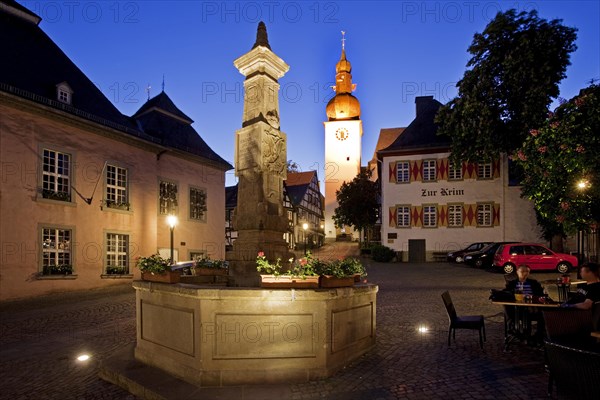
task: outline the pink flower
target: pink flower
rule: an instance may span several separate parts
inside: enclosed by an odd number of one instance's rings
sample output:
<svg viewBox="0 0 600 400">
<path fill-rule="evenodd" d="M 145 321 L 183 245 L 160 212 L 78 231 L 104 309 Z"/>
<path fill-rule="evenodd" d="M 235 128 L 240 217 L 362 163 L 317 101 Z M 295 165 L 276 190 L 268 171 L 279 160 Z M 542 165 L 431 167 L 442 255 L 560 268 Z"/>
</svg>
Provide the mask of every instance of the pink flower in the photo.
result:
<svg viewBox="0 0 600 400">
<path fill-rule="evenodd" d="M 547 150 L 547 146 L 542 146 L 538 148 L 538 151 L 541 153 L 545 153 Z"/>
<path fill-rule="evenodd" d="M 258 257 L 264 257 L 265 255 L 265 253 L 261 251 L 259 252 L 258 253 Z"/>
<path fill-rule="evenodd" d="M 539 132 L 537 129 L 532 129 L 529 131 L 531 135 L 535 137 L 538 136 Z"/>
<path fill-rule="evenodd" d="M 585 150 L 584 146 L 580 145 L 578 145 L 575 150 L 579 153 L 581 153 L 585 151 Z"/>
<path fill-rule="evenodd" d="M 522 161 L 528 160 L 527 159 L 527 158 L 524 153 L 523 153 L 520 149 L 517 153 L 518 158 Z"/>
<path fill-rule="evenodd" d="M 561 202 L 560 205 L 562 209 L 566 211 L 567 210 L 571 207 L 570 206 L 568 202 Z"/>
<path fill-rule="evenodd" d="M 565 219 L 564 215 L 558 215 L 556 218 L 556 220 L 557 222 L 562 224 L 563 223 Z"/>
</svg>

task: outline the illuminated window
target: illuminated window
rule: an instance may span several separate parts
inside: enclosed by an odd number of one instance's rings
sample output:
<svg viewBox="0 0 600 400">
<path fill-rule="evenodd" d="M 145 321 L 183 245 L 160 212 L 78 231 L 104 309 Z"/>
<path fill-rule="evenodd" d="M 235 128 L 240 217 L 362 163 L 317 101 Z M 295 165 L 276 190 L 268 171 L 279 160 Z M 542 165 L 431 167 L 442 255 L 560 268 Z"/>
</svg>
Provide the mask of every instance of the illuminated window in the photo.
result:
<svg viewBox="0 0 600 400">
<path fill-rule="evenodd" d="M 398 206 L 397 209 L 397 226 L 400 227 L 410 227 L 410 206 Z"/>
<path fill-rule="evenodd" d="M 410 181 L 410 174 L 409 176 L 410 171 L 409 162 L 407 161 L 403 161 L 401 162 L 397 162 L 396 165 L 397 182 L 400 183 L 406 183 Z"/>
<path fill-rule="evenodd" d="M 206 221 L 206 217 L 207 205 L 206 199 L 207 195 L 205 190 L 196 188 L 190 187 L 190 219 L 201 221 Z"/>
<path fill-rule="evenodd" d="M 477 205 L 477 225 L 481 227 L 488 227 L 492 226 L 492 217 L 493 205 L 490 203 L 482 203 Z"/>
<path fill-rule="evenodd" d="M 456 165 L 452 162 L 450 162 L 449 165 L 448 176 L 448 180 L 459 180 L 463 179 L 462 171 L 462 167 L 460 164 Z"/>
<path fill-rule="evenodd" d="M 43 149 L 42 181 L 42 196 L 49 199 L 63 201 L 71 201 L 70 180 L 70 174 L 71 156 L 68 154 L 48 149 Z"/>
<path fill-rule="evenodd" d="M 71 230 L 48 227 L 42 228 L 42 275 L 61 275 L 72 274 L 71 240 L 72 234 Z"/>
<path fill-rule="evenodd" d="M 437 225 L 437 208 L 434 204 L 429 206 L 423 206 L 423 227 L 436 227 Z"/>
<path fill-rule="evenodd" d="M 478 175 L 477 175 L 479 179 L 491 179 L 492 177 L 492 163 L 490 162 L 488 163 L 479 163 L 477 164 L 478 170 Z"/>
<path fill-rule="evenodd" d="M 160 181 L 159 186 L 159 213 L 162 215 L 174 215 L 177 213 L 178 199 L 178 189 L 177 184 L 171 182 L 165 181 Z"/>
<path fill-rule="evenodd" d="M 452 204 L 448 206 L 448 227 L 463 227 L 463 206 L 459 204 Z"/>
<path fill-rule="evenodd" d="M 106 274 L 124 273 L 128 273 L 129 257 L 128 251 L 129 235 L 124 234 L 108 233 L 106 236 Z"/>
<path fill-rule="evenodd" d="M 436 160 L 424 160 L 423 163 L 423 181 L 436 181 Z"/>
<path fill-rule="evenodd" d="M 128 178 L 127 169 L 111 165 L 107 165 L 106 170 L 106 204 L 108 207 L 129 209 L 128 194 L 127 186 Z"/>
</svg>

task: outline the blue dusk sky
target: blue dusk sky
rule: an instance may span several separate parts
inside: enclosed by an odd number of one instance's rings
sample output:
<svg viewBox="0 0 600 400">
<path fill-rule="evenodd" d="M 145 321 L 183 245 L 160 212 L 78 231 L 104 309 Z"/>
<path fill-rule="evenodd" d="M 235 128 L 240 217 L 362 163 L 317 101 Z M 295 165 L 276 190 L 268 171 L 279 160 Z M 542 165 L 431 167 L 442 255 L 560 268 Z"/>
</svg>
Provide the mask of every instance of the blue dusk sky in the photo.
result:
<svg viewBox="0 0 600 400">
<path fill-rule="evenodd" d="M 564 25 L 578 28 L 577 48 L 560 88 L 562 98 L 570 99 L 593 79 L 600 79 L 600 2 L 556 0 L 531 1 L 285 1 L 226 2 L 220 1 L 35 1 L 21 0 L 22 4 L 42 17 L 41 27 L 124 114 L 131 115 L 146 101 L 148 85 L 151 97 L 160 93 L 164 74 L 165 91 L 182 111 L 196 121 L 193 125 L 205 141 L 220 155 L 233 164 L 235 131 L 240 128 L 243 108 L 243 77 L 233 65 L 233 61 L 250 50 L 255 40 L 258 21 L 265 21 L 272 50 L 291 67 L 280 81 L 281 130 L 288 136 L 288 158 L 296 162 L 303 171 L 316 169 L 322 182 L 324 178 L 324 137 L 325 105 L 333 94 L 335 67 L 341 52 L 341 30 L 346 32 L 346 50 L 357 89 L 354 93 L 361 103 L 363 127 L 362 165 L 372 158 L 380 128 L 407 126 L 415 116 L 414 97 L 431 95 L 444 104 L 457 95 L 456 82 L 462 78 L 469 56 L 467 50 L 475 32 L 481 32 L 497 12 L 514 8 L 520 11 L 536 10 L 545 19 L 561 18 Z M 227 186 L 236 183 L 234 172 L 227 172 Z"/>
</svg>

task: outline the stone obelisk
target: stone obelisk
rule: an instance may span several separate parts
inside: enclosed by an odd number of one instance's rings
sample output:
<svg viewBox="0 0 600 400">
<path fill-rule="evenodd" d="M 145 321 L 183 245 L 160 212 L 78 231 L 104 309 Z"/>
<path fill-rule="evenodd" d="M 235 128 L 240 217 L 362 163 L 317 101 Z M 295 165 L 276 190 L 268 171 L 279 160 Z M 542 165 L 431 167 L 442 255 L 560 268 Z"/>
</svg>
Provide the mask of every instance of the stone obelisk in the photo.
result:
<svg viewBox="0 0 600 400">
<path fill-rule="evenodd" d="M 239 235 L 227 257 L 230 262 L 230 274 L 233 286 L 259 286 L 260 281 L 256 266 L 256 257 L 259 252 L 264 252 L 267 259 L 274 262 L 279 258 L 284 262 L 291 257 L 284 236 L 288 225 L 286 212 L 283 206 L 283 183 L 287 176 L 287 137 L 280 129 L 278 92 L 280 87 L 278 81 L 289 70 L 289 66 L 270 49 L 265 23 L 260 22 L 258 26 L 256 42 L 250 51 L 234 61 L 234 65 L 246 78 L 244 82 L 244 104 L 242 128 L 236 131 L 235 156 L 235 173 L 238 178 L 238 191 L 237 206 L 234 212 L 233 224 Z"/>
</svg>

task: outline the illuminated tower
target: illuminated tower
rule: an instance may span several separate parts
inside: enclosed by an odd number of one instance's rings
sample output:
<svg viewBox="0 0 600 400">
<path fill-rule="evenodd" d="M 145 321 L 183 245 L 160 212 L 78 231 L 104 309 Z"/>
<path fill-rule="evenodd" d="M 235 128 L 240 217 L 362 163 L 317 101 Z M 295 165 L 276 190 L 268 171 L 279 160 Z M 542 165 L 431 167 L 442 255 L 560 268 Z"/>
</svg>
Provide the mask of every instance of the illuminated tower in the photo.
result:
<svg viewBox="0 0 600 400">
<path fill-rule="evenodd" d="M 346 58 L 344 32 L 342 32 L 342 50 L 340 59 L 336 66 L 336 83 L 334 89 L 336 93 L 326 106 L 327 122 L 324 122 L 325 129 L 325 238 L 334 238 L 341 233 L 353 233 L 350 228 L 336 228 L 332 217 L 337 206 L 336 193 L 344 182 L 351 182 L 360 173 L 361 157 L 362 122 L 360 118 L 360 104 L 357 98 L 351 94 L 357 86 L 352 83 L 351 64 Z"/>
</svg>

